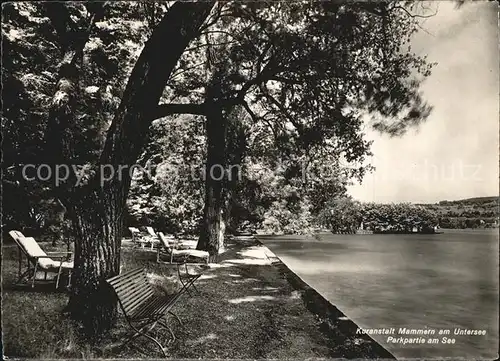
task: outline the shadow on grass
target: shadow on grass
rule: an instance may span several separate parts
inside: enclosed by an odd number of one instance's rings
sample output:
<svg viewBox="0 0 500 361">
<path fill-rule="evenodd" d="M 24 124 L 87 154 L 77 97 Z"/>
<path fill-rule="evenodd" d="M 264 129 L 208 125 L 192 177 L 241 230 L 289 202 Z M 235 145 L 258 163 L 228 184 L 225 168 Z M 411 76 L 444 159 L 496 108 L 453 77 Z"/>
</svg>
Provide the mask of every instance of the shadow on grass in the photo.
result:
<svg viewBox="0 0 500 361">
<path fill-rule="evenodd" d="M 68 284 L 65 281 L 61 280 L 61 284 L 56 290 L 54 281 L 46 281 L 36 282 L 34 287 L 32 287 L 31 283 L 5 283 L 3 286 L 3 292 L 14 291 L 26 293 L 50 293 L 63 294 L 68 293 L 68 289 L 64 285 Z"/>
<path fill-rule="evenodd" d="M 228 358 L 233 359 L 304 359 L 354 356 L 358 358 L 363 355 L 349 337 L 336 338 L 336 334 L 320 331 L 328 322 L 318 319 L 305 308 L 312 308 L 303 300 L 315 298 L 301 289 L 295 289 L 269 260 L 265 247 L 261 247 L 254 239 L 249 237 L 230 241 L 225 253 L 220 256 L 218 264 L 211 264 L 196 283 L 201 294 L 182 296 L 172 310 L 181 318 L 182 326 L 169 315 L 168 322 L 177 338 L 172 343 L 168 332 L 157 332 L 155 335 L 161 343 L 167 346 L 169 358 L 178 359 Z M 4 333 L 5 351 L 8 356 L 39 358 L 161 358 L 162 354 L 156 345 L 144 338 L 137 339 L 132 343 L 118 349 L 109 346 L 119 344 L 131 332 L 121 314 L 118 318 L 116 325 L 100 344 L 91 347 L 77 339 L 74 326 L 61 314 L 68 297 L 62 293 L 38 293 L 35 298 L 31 292 L 9 288 L 4 294 Z M 160 287 L 177 287 L 175 266 L 156 263 L 156 254 L 148 250 L 124 248 L 122 254 L 123 271 L 138 267 L 144 267 L 152 283 Z M 352 351 L 331 346 L 343 340 L 352 347 Z M 9 259 L 7 272 L 16 274 L 16 263 Z"/>
</svg>

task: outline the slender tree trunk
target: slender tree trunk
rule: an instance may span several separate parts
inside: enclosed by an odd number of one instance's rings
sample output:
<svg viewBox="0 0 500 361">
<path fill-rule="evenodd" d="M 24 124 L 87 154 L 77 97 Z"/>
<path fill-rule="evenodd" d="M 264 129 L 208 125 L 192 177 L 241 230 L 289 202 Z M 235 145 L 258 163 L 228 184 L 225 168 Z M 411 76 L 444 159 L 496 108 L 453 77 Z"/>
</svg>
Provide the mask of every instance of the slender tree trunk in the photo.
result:
<svg viewBox="0 0 500 361">
<path fill-rule="evenodd" d="M 227 161 L 228 165 L 228 175 L 225 200 L 226 204 L 225 210 L 225 214 L 227 229 L 231 231 L 236 230 L 237 226 L 233 212 L 233 205 L 235 200 L 238 184 L 241 179 L 243 170 L 242 167 L 246 152 L 246 145 L 247 147 L 245 128 L 243 121 L 244 113 L 240 107 L 236 107 L 230 112 L 228 125 L 227 138 L 227 149 L 226 153 L 229 157 Z"/>
<path fill-rule="evenodd" d="M 233 188 L 232 183 L 230 179 L 228 179 L 227 186 L 224 192 L 223 199 L 224 203 L 223 206 L 223 210 L 222 214 L 225 227 L 224 228 L 224 234 L 231 233 L 234 231 L 232 221 L 232 215 L 233 193 Z"/>
<path fill-rule="evenodd" d="M 197 247 L 197 249 L 205 250 L 209 252 L 211 260 L 215 260 L 217 255 L 224 250 L 224 244 L 225 220 L 223 214 L 225 206 L 224 197 L 224 184 L 226 177 L 225 166 L 225 160 L 227 119 L 224 115 L 220 107 L 215 106 L 208 110 L 206 118 L 207 138 L 207 154 L 205 178 L 205 202 L 203 222 Z"/>
<path fill-rule="evenodd" d="M 231 220 L 231 209 L 234 191 L 240 175 L 240 166 L 244 156 L 245 138 L 238 111 L 230 110 L 224 112 L 221 108 L 212 110 L 207 115 L 207 150 L 204 217 L 197 249 L 207 250 L 213 259 L 225 249 L 225 235 Z M 213 86 L 210 90 L 212 96 L 216 97 L 217 88 Z M 222 169 L 226 171 L 221 175 Z"/>
</svg>

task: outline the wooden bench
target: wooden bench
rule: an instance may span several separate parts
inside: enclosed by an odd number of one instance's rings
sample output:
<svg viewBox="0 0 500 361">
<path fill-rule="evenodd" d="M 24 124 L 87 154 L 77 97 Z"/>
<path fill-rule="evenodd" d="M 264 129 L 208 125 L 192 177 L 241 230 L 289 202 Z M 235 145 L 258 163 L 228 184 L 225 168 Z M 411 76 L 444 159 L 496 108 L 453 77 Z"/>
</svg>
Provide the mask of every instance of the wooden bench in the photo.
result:
<svg viewBox="0 0 500 361">
<path fill-rule="evenodd" d="M 144 269 L 139 268 L 126 272 L 105 281 L 113 288 L 126 320 L 135 333 L 121 345 L 122 346 L 140 336 L 144 336 L 158 345 L 166 358 L 167 356 L 164 346 L 155 338 L 148 334 L 154 327 L 158 324 L 167 329 L 172 336 L 172 340 L 176 340 L 173 332 L 166 322 L 167 313 L 173 315 L 182 324 L 179 318 L 171 310 L 182 294 L 186 292 L 188 285 L 183 285 L 180 290 L 173 294 L 169 295 L 159 295 L 155 294 L 154 290 L 148 279 Z"/>
</svg>

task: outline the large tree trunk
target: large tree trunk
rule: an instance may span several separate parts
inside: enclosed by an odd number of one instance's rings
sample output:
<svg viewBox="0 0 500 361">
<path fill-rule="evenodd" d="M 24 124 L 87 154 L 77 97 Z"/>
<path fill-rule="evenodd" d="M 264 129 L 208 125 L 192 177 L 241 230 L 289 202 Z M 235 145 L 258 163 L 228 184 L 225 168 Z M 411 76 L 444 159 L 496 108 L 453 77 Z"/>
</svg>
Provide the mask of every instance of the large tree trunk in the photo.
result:
<svg viewBox="0 0 500 361">
<path fill-rule="evenodd" d="M 72 192 L 71 196 L 65 201 L 77 234 L 75 242 L 75 269 L 69 307 L 72 317 L 83 322 L 85 333 L 90 340 L 96 340 L 112 326 L 117 306 L 103 284 L 103 280 L 118 274 L 120 269 L 120 260 L 121 232 L 126 199 L 130 184 L 128 168 L 119 179 L 117 173 L 111 181 L 102 182 L 100 169 L 95 169 L 97 175 L 85 186 Z M 171 8 L 154 31 L 144 48 L 130 76 L 119 107 L 108 132 L 104 149 L 99 163 L 103 165 L 110 165 L 117 172 L 120 166 L 130 166 L 135 163 L 147 139 L 148 128 L 152 120 L 150 114 L 157 106 L 167 81 L 179 58 L 188 44 L 196 35 L 200 27 L 213 7 L 214 2 L 177 2 Z"/>
<path fill-rule="evenodd" d="M 88 189 L 84 194 L 80 193 L 72 198 L 72 205 L 69 215 L 72 221 L 76 239 L 72 291 L 69 303 L 69 307 L 72 313 L 72 318 L 82 322 L 90 341 L 97 341 L 100 336 L 107 331 L 112 324 L 116 314 L 116 304 L 109 288 L 105 287 L 103 281 L 112 275 L 118 274 L 120 270 L 120 252 L 123 221 L 123 200 L 116 197 L 112 190 L 94 186 L 93 189 Z"/>
</svg>

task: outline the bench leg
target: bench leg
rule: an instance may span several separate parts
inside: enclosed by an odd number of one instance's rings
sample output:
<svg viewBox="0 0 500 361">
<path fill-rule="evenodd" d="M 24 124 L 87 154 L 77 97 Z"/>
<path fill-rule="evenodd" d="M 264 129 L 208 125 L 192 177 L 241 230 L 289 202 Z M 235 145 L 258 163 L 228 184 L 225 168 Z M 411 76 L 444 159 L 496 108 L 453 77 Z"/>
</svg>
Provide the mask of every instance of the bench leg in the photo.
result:
<svg viewBox="0 0 500 361">
<path fill-rule="evenodd" d="M 113 345 L 109 348 L 112 349 L 114 349 L 119 347 L 120 349 L 122 348 L 131 342 L 131 341 L 139 336 L 140 336 L 140 334 L 136 332 L 135 334 L 130 337 L 125 341 L 118 345 Z M 139 346 L 132 343 L 131 346 L 135 348 L 138 351 L 144 356 L 149 356 L 148 353 L 141 348 Z"/>
<path fill-rule="evenodd" d="M 172 337 L 172 341 L 170 342 L 174 342 L 176 339 L 175 335 L 172 330 L 168 325 L 167 323 L 161 320 L 158 320 L 159 324 L 166 328 L 170 333 Z"/>
<path fill-rule="evenodd" d="M 181 326 L 183 325 L 182 322 L 178 316 L 179 315 L 177 315 L 171 311 L 168 311 L 168 313 L 175 317 Z"/>
<path fill-rule="evenodd" d="M 166 357 L 168 356 L 165 349 L 161 343 L 153 337 L 147 334 L 147 332 L 149 332 L 155 327 L 158 322 L 159 321 L 155 321 L 150 327 L 150 325 L 146 325 L 139 329 L 138 329 L 131 324 L 130 323 L 131 328 L 135 331 L 135 334 L 133 335 L 125 342 L 121 345 L 123 346 L 130 342 L 134 339 L 140 336 L 146 337 L 147 338 L 155 343 L 161 350 L 165 358 Z M 145 328 L 148 328 L 148 330 L 144 331 Z"/>
</svg>

